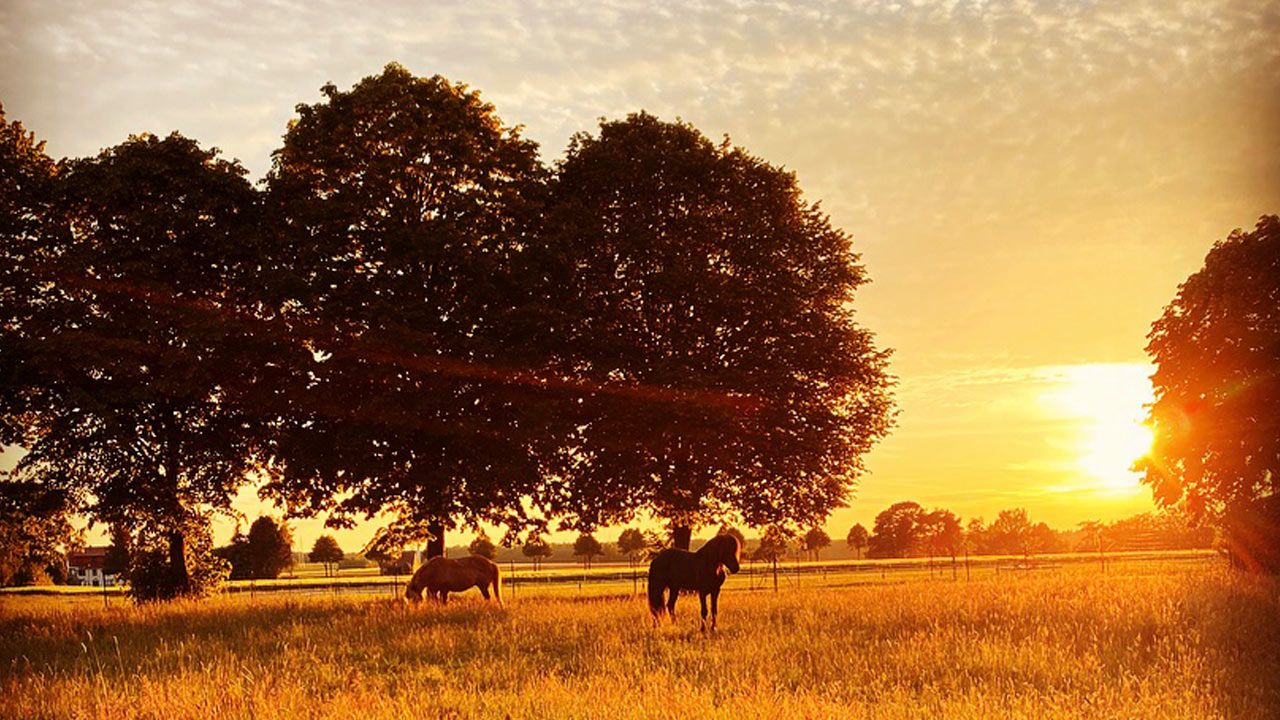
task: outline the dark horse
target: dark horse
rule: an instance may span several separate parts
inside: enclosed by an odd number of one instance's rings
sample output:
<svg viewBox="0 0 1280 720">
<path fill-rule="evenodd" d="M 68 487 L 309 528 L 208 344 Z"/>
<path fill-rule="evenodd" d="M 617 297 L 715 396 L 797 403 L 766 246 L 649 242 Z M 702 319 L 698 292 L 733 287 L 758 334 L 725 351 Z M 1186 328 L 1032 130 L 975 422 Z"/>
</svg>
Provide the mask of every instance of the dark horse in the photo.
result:
<svg viewBox="0 0 1280 720">
<path fill-rule="evenodd" d="M 674 549 L 663 550 L 654 558 L 649 567 L 648 588 L 650 609 L 656 626 L 664 611 L 664 594 L 669 591 L 665 611 L 673 617 L 676 603 L 680 590 L 698 591 L 701 605 L 702 630 L 706 631 L 708 614 L 707 597 L 711 597 L 711 630 L 715 629 L 720 589 L 727 577 L 725 569 L 736 574 L 740 568 L 739 562 L 740 548 L 738 540 L 733 535 L 719 535 L 709 541 L 696 552 Z"/>
</svg>

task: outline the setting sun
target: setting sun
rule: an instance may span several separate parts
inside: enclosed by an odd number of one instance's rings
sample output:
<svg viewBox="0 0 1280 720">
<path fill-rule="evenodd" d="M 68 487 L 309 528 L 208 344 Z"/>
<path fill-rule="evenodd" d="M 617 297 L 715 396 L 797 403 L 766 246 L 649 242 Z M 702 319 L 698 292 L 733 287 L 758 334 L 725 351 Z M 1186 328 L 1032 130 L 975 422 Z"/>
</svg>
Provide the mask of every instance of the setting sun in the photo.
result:
<svg viewBox="0 0 1280 720">
<path fill-rule="evenodd" d="M 1081 428 L 1074 451 L 1076 467 L 1095 489 L 1117 493 L 1126 493 L 1140 490 L 1139 474 L 1129 469 L 1133 463 L 1149 451 L 1152 440 L 1151 430 L 1143 424 L 1145 405 L 1151 401 L 1151 390 L 1147 376 L 1151 369 L 1141 364 L 1094 364 L 1063 369 L 1063 382 L 1060 390 L 1049 395 L 1054 404 L 1067 411 L 1069 417 L 1079 423 Z"/>
</svg>

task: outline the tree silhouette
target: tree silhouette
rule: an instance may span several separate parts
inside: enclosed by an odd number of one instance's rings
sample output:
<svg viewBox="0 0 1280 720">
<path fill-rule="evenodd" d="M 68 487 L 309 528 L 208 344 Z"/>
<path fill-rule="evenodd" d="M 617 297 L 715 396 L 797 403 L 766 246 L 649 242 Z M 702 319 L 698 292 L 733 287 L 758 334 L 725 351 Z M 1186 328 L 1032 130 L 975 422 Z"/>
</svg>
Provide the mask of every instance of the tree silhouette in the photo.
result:
<svg viewBox="0 0 1280 720">
<path fill-rule="evenodd" d="M 1030 555 L 1032 551 L 1032 527 L 1025 509 L 1017 508 L 1000 511 L 996 519 L 985 532 L 989 551 L 996 554 L 1015 554 Z"/>
<path fill-rule="evenodd" d="M 790 534 L 779 526 L 771 526 L 766 528 L 760 539 L 760 543 L 753 554 L 754 559 L 762 561 L 773 562 L 785 556 Z"/>
<path fill-rule="evenodd" d="M 393 63 L 379 75 L 363 79 L 349 91 L 323 86 L 324 102 L 299 106 L 267 179 L 270 202 L 284 221 L 279 250 L 272 262 L 283 274 L 275 300 L 306 353 L 286 355 L 293 382 L 280 390 L 282 421 L 274 451 L 279 473 L 266 490 L 294 507 L 330 513 L 330 524 L 340 525 L 387 510 L 428 537 L 427 556 L 443 554 L 445 530 L 459 523 L 522 526 L 527 497 L 537 497 L 542 475 L 529 447 L 541 435 L 526 413 L 545 390 L 525 372 L 530 347 L 515 340 L 533 334 L 522 322 L 522 293 L 515 271 L 521 249 L 530 244 L 545 174 L 533 144 L 505 125 L 477 93 L 438 76 L 420 79 Z"/>
<path fill-rule="evenodd" d="M 868 540 L 868 532 L 865 527 L 859 523 L 851 527 L 846 537 L 846 542 L 849 548 L 855 550 L 857 559 L 861 560 L 861 551 L 867 546 Z"/>
<path fill-rule="evenodd" d="M 0 105 L 0 377 L 6 380 L 0 384 L 0 445 L 23 445 L 30 428 L 23 420 L 24 411 L 38 402 L 38 393 L 25 379 L 26 373 L 36 369 L 24 366 L 28 359 L 22 347 L 29 339 L 28 324 L 34 321 L 41 307 L 56 300 L 58 291 L 43 271 L 46 262 L 57 257 L 59 224 L 53 206 L 57 165 L 44 153 L 44 144 L 18 122 L 8 120 Z"/>
<path fill-rule="evenodd" d="M 582 533 L 575 541 L 573 548 L 573 552 L 574 556 L 582 558 L 586 569 L 590 568 L 593 557 L 604 555 L 604 549 L 600 542 L 595 539 L 593 535 L 586 533 Z"/>
<path fill-rule="evenodd" d="M 944 509 L 937 509 L 923 514 L 920 519 L 919 528 L 922 541 L 928 552 L 931 566 L 933 557 L 948 555 L 952 558 L 954 571 L 955 560 L 960 547 L 962 533 L 959 518 L 953 513 Z"/>
<path fill-rule="evenodd" d="M 1158 368 L 1152 378 L 1156 396 L 1148 417 L 1155 437 L 1150 454 L 1137 464 L 1162 507 L 1182 505 L 1194 516 L 1203 516 L 1224 529 L 1232 560 L 1238 566 L 1269 572 L 1280 572 L 1280 412 L 1280 256 L 1280 216 L 1263 216 L 1251 232 L 1235 231 L 1212 247 L 1202 268 L 1181 284 L 1175 297 L 1153 324 L 1146 348 Z"/>
<path fill-rule="evenodd" d="M 337 564 L 343 560 L 344 553 L 333 536 L 325 534 L 317 538 L 308 556 L 310 562 L 323 564 L 326 576 L 333 576 Z"/>
<path fill-rule="evenodd" d="M 872 535 L 869 541 L 869 556 L 878 558 L 907 556 L 915 550 L 921 538 L 921 523 L 924 513 L 923 508 L 917 503 L 910 501 L 904 501 L 892 505 L 877 515 Z"/>
<path fill-rule="evenodd" d="M 628 558 L 633 568 L 637 560 L 645 553 L 648 548 L 648 544 L 642 532 L 636 528 L 629 528 L 622 531 L 617 542 L 617 546 L 620 552 Z"/>
<path fill-rule="evenodd" d="M 813 560 L 818 560 L 819 554 L 822 549 L 830 546 L 831 540 L 828 534 L 820 528 L 814 527 L 805 534 L 802 539 L 802 543 L 804 551 L 812 555 Z"/>
<path fill-rule="evenodd" d="M 15 478 L 65 495 L 77 513 L 145 535 L 146 572 L 132 572 L 131 585 L 145 576 L 148 600 L 199 593 L 212 585 L 193 582 L 190 563 L 208 556 L 208 512 L 228 509 L 268 431 L 269 424 L 247 409 L 261 375 L 272 370 L 261 361 L 271 343 L 241 319 L 240 292 L 257 266 L 258 200 L 241 167 L 175 133 L 164 139 L 142 134 L 90 158 L 65 163 L 55 183 L 43 233 L 36 239 L 29 224 L 5 231 L 6 280 L 15 284 L 0 295 L 0 362 L 5 380 L 0 399 L 3 434 L 28 451 L 15 468 Z M 156 566 L 159 539 L 166 543 L 167 570 Z M 200 551 L 188 551 L 189 531 L 199 534 Z M 217 568 L 204 568 L 197 573 L 213 582 Z"/>
<path fill-rule="evenodd" d="M 752 525 L 817 523 L 844 500 L 862 470 L 860 458 L 890 427 L 887 356 L 854 321 L 851 300 L 866 276 L 846 237 L 817 208 L 802 201 L 794 176 L 739 149 L 713 144 L 689 124 L 664 122 L 644 113 L 601 124 L 598 135 L 576 134 L 555 179 L 545 235 L 549 254 L 568 260 L 545 294 L 557 308 L 565 352 L 561 366 L 582 391 L 555 473 L 566 490 L 553 496 L 548 511 L 574 528 L 628 521 L 641 507 L 672 523 L 674 546 L 687 549 L 693 527 L 734 513 Z"/>
<path fill-rule="evenodd" d="M 246 538 L 246 553 L 250 568 L 250 577 L 258 579 L 274 579 L 293 565 L 292 550 L 292 534 L 287 524 L 277 522 L 269 516 L 260 516 L 251 526 Z"/>
<path fill-rule="evenodd" d="M 522 554 L 526 557 L 533 559 L 535 570 L 539 569 L 544 559 L 553 556 L 553 549 L 542 536 L 533 536 L 522 547 Z"/>
<path fill-rule="evenodd" d="M 494 560 L 497 555 L 497 548 L 485 532 L 481 531 L 473 540 L 468 547 L 469 554 L 485 557 L 490 560 Z"/>
</svg>

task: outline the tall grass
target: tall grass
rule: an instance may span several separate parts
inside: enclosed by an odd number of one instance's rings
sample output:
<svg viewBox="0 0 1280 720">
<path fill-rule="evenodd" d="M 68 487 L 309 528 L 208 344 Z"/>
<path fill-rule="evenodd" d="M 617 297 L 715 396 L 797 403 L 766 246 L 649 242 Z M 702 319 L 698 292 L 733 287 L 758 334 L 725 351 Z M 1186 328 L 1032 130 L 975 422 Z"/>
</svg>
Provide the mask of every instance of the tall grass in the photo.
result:
<svg viewBox="0 0 1280 720">
<path fill-rule="evenodd" d="M 1266 718 L 1280 716 L 1280 606 L 1274 585 L 1215 571 L 1120 577 L 1083 572 L 959 582 L 939 581 L 792 592 L 730 592 L 721 597 L 721 631 L 708 637 L 697 631 L 697 597 L 681 599 L 677 623 L 653 630 L 641 599 L 527 599 L 500 609 L 473 600 L 411 609 L 385 599 L 232 597 L 195 604 L 104 609 L 88 600 L 8 599 L 0 613 L 0 714 L 10 717 L 400 718 L 405 717 L 670 718 L 674 717 L 1061 718 Z"/>
</svg>

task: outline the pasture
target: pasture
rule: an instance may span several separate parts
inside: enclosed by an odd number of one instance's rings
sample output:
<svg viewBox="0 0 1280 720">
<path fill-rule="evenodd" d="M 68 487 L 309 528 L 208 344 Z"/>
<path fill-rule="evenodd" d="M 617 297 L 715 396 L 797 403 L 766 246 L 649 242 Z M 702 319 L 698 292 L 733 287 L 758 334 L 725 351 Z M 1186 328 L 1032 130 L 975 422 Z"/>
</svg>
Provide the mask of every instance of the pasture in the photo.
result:
<svg viewBox="0 0 1280 720">
<path fill-rule="evenodd" d="M 1237 577 L 1212 563 L 1103 574 L 1086 565 L 1044 573 L 1007 573 L 960 581 L 933 579 L 750 591 L 741 577 L 731 578 L 721 599 L 721 630 L 712 636 L 698 633 L 696 597 L 682 596 L 676 622 L 654 630 L 640 597 L 575 597 L 567 590 L 517 598 L 504 609 L 482 604 L 474 591 L 445 607 L 409 608 L 380 595 L 228 595 L 200 603 L 139 607 L 87 597 L 7 597 L 0 602 L 0 717 L 233 718 L 359 717 L 532 718 L 990 718 L 1268 718 L 1280 713 L 1280 603 L 1274 581 Z"/>
</svg>

